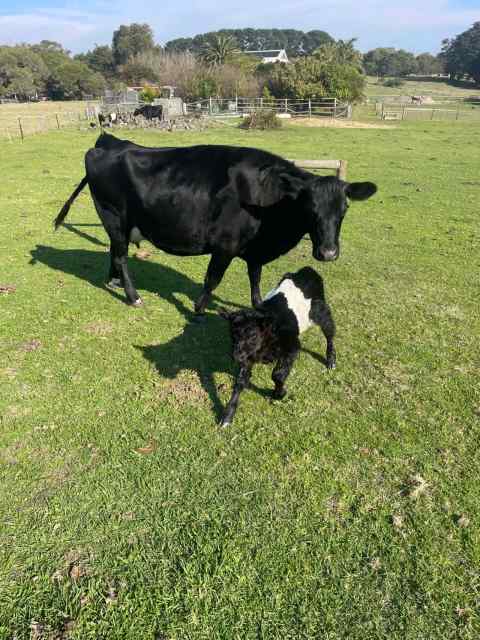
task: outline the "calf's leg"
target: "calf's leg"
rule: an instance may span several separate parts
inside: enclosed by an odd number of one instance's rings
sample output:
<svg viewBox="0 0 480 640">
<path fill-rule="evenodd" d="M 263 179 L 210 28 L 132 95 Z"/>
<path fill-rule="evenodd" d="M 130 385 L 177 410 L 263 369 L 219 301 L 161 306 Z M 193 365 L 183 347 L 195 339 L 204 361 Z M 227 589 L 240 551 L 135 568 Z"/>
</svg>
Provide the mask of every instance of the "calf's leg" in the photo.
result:
<svg viewBox="0 0 480 640">
<path fill-rule="evenodd" d="M 298 355 L 299 351 L 300 350 L 296 349 L 285 353 L 277 362 L 272 373 L 272 379 L 275 385 L 273 396 L 276 399 L 282 399 L 287 393 L 285 385 L 285 382 Z"/>
<path fill-rule="evenodd" d="M 223 417 L 220 424 L 223 427 L 228 426 L 232 421 L 236 412 L 241 392 L 248 386 L 251 375 L 251 366 L 241 366 L 236 380 L 231 398 L 227 406 Z"/>
<path fill-rule="evenodd" d="M 220 283 L 226 271 L 232 260 L 232 256 L 227 256 L 223 254 L 213 254 L 209 263 L 206 274 L 202 293 L 195 304 L 195 314 L 198 316 L 202 316 L 214 290 Z"/>
<path fill-rule="evenodd" d="M 108 279 L 107 286 L 114 288 L 123 288 L 122 276 L 115 265 L 114 254 L 111 245 L 110 252 L 110 267 Z"/>
<path fill-rule="evenodd" d="M 313 322 L 321 327 L 327 342 L 326 361 L 326 365 L 328 369 L 334 369 L 336 366 L 336 353 L 334 344 L 335 328 L 335 324 L 329 305 L 321 300 L 315 300 L 312 305 L 311 315 Z"/>
<path fill-rule="evenodd" d="M 251 292 L 251 303 L 254 308 L 261 304 L 262 300 L 260 289 L 260 282 L 262 269 L 262 265 L 254 264 L 255 263 L 247 263 Z"/>
</svg>

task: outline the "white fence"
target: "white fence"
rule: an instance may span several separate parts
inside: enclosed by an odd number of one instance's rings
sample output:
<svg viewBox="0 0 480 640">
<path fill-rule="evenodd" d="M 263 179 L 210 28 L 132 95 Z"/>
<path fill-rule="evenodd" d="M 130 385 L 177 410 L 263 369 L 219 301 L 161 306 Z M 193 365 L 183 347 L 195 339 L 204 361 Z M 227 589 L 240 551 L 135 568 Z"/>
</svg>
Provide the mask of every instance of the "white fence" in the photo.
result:
<svg viewBox="0 0 480 640">
<path fill-rule="evenodd" d="M 351 118 L 351 105 L 334 98 L 326 98 L 318 100 L 271 99 L 238 97 L 227 99 L 211 98 L 185 104 L 187 114 L 200 114 L 212 117 L 236 117 L 245 115 L 257 110 L 274 110 L 278 115 L 285 114 L 291 117 Z"/>
</svg>

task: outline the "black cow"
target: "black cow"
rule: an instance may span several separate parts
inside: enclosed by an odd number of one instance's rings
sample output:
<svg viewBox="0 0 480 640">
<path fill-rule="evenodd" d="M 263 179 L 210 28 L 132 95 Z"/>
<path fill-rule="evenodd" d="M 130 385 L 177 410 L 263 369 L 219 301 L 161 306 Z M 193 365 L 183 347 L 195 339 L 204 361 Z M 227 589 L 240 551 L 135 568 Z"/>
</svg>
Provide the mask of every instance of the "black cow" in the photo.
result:
<svg viewBox="0 0 480 640">
<path fill-rule="evenodd" d="M 232 259 L 239 256 L 247 263 L 251 289 L 251 299 L 254 306 L 261 304 L 260 283 L 262 266 L 291 250 L 307 232 L 313 242 L 313 256 L 322 262 L 338 259 L 340 227 L 348 207 L 347 199 L 364 200 L 376 193 L 376 187 L 372 182 L 348 183 L 333 177 L 319 177 L 301 169 L 285 159 L 260 149 L 214 145 L 204 145 L 181 148 L 146 148 L 103 134 L 85 157 L 86 175 L 67 201 L 54 222 L 56 229 L 61 224 L 78 194 L 88 183 L 97 212 L 111 240 L 110 283 L 114 286 L 123 285 L 129 304 L 143 304 L 134 286 L 127 266 L 128 244 L 144 238 L 162 250 L 175 255 L 211 255 L 202 293 L 195 305 L 196 314 L 203 314 L 212 292 L 219 284 Z"/>
<path fill-rule="evenodd" d="M 135 116 L 142 116 L 148 120 L 155 118 L 162 119 L 163 109 L 162 105 L 145 105 L 136 109 L 133 114 Z"/>
<path fill-rule="evenodd" d="M 327 368 L 332 369 L 336 367 L 336 354 L 334 345 L 335 325 L 330 309 L 326 302 L 322 278 L 310 267 L 304 267 L 297 272 L 285 274 L 277 287 L 268 294 L 262 304 L 255 309 L 242 310 L 234 312 L 223 309 L 219 310 L 220 315 L 229 320 L 232 343 L 232 357 L 240 367 L 231 397 L 224 414 L 221 425 L 226 426 L 231 423 L 235 414 L 241 392 L 248 386 L 253 366 L 257 363 L 269 363 L 276 362 L 272 375 L 275 388 L 273 395 L 274 399 L 282 399 L 286 394 L 285 382 L 300 351 L 299 335 L 314 324 L 320 326 L 327 341 L 326 364 Z"/>
</svg>

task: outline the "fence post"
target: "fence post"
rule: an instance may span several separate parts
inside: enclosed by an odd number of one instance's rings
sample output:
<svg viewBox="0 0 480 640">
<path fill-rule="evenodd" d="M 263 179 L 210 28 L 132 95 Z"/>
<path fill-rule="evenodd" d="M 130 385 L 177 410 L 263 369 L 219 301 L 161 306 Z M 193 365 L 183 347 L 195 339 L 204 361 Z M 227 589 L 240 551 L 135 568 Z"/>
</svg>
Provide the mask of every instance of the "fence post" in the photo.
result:
<svg viewBox="0 0 480 640">
<path fill-rule="evenodd" d="M 347 164 L 348 164 L 346 160 L 340 160 L 340 165 L 337 171 L 337 177 L 342 180 L 346 181 L 347 175 Z"/>
<path fill-rule="evenodd" d="M 402 110 L 402 121 L 405 120 L 406 107 L 407 106 L 403 105 Z"/>
<path fill-rule="evenodd" d="M 18 118 L 18 122 L 20 133 L 21 139 L 23 143 L 24 140 L 24 134 L 21 122 L 21 118 L 19 116 Z"/>
<path fill-rule="evenodd" d="M 431 120 L 435 119 L 434 118 L 434 114 L 435 110 L 433 108 L 432 111 Z"/>
<path fill-rule="evenodd" d="M 236 94 L 235 99 L 235 111 L 238 116 L 238 94 Z"/>
<path fill-rule="evenodd" d="M 337 117 L 337 98 L 334 98 L 334 119 L 338 118 Z"/>
<path fill-rule="evenodd" d="M 57 125 L 57 129 L 60 130 L 60 124 L 59 120 L 58 113 L 55 113 L 55 116 Z"/>
<path fill-rule="evenodd" d="M 209 100 L 209 115 L 213 114 L 212 113 L 212 98 L 210 95 Z"/>
<path fill-rule="evenodd" d="M 285 98 L 285 113 L 289 112 L 288 111 L 288 98 Z"/>
<path fill-rule="evenodd" d="M 456 121 L 460 120 L 459 119 L 459 111 L 460 113 L 459 104 L 457 107 L 456 119 L 455 117 Z"/>
<path fill-rule="evenodd" d="M 313 117 L 312 116 L 312 109 L 311 104 L 311 100 L 310 97 L 308 101 L 309 107 L 309 118 Z"/>
</svg>

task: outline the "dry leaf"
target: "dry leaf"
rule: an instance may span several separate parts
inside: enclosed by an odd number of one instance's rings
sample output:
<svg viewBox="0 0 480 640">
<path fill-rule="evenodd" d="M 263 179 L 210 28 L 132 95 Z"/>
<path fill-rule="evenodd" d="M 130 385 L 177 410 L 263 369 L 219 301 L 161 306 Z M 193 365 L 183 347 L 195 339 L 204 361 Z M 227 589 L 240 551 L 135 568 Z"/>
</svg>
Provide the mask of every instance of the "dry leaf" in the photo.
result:
<svg viewBox="0 0 480 640">
<path fill-rule="evenodd" d="M 371 567 L 373 571 L 378 571 L 381 567 L 381 562 L 379 558 L 373 558 L 370 562 L 370 567 Z"/>
<path fill-rule="evenodd" d="M 404 521 L 403 522 L 403 517 L 399 515 L 393 515 L 392 518 L 392 522 L 394 526 L 394 527 L 399 528 L 399 529 L 403 527 Z"/>
<path fill-rule="evenodd" d="M 12 293 L 16 291 L 16 286 L 14 285 L 3 284 L 5 285 L 0 285 L 0 294 L 7 294 Z"/>
<path fill-rule="evenodd" d="M 27 352 L 33 351 L 41 347 L 42 344 L 40 340 L 36 339 L 32 339 L 32 340 L 26 342 L 20 345 L 19 348 L 21 350 Z"/>
<path fill-rule="evenodd" d="M 457 523 L 457 525 L 462 528 L 467 528 L 470 524 L 470 520 L 467 516 L 463 515 L 462 515 L 458 518 Z"/>
<path fill-rule="evenodd" d="M 151 253 L 149 251 L 140 249 L 136 252 L 135 257 L 136 257 L 142 260 L 149 259 L 147 258 L 151 257 Z"/>
<path fill-rule="evenodd" d="M 136 448 L 135 451 L 140 454 L 147 455 L 152 453 L 157 449 L 158 445 L 157 441 L 155 439 L 151 439 L 147 446 L 143 447 Z"/>
<path fill-rule="evenodd" d="M 74 564 L 70 567 L 69 572 L 69 574 L 70 578 L 74 580 L 78 580 L 79 578 L 84 577 L 87 573 L 86 569 L 80 564 Z"/>
<path fill-rule="evenodd" d="M 418 474 L 416 474 L 409 479 L 410 490 L 408 494 L 411 499 L 416 499 L 426 492 L 428 485 L 426 481 Z"/>
</svg>

